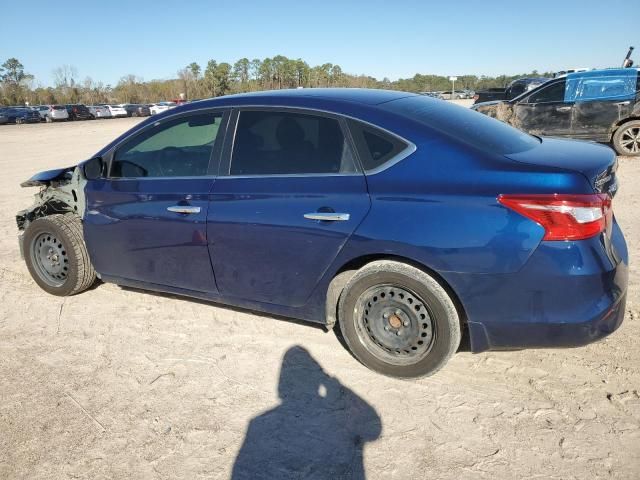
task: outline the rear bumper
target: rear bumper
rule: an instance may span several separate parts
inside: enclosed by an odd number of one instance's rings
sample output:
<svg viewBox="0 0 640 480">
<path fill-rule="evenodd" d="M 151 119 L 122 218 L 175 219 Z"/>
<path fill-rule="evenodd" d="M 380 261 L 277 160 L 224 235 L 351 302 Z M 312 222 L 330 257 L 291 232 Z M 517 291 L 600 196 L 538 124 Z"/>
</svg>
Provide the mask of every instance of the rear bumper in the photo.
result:
<svg viewBox="0 0 640 480">
<path fill-rule="evenodd" d="M 611 240 L 605 242 L 602 237 L 573 242 L 542 242 L 521 270 L 513 274 L 485 275 L 443 274 L 460 297 L 467 316 L 472 352 L 533 348 L 574 347 L 584 345 L 606 337 L 620 326 L 624 318 L 628 276 L 628 254 L 626 244 L 618 225 L 614 224 Z"/>
</svg>

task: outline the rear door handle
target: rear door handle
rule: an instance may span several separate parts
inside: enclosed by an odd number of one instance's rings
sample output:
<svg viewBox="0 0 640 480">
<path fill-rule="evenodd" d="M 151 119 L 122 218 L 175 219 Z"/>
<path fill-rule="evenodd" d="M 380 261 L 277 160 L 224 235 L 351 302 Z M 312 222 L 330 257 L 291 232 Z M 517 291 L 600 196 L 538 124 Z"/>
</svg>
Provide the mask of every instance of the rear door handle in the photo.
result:
<svg viewBox="0 0 640 480">
<path fill-rule="evenodd" d="M 569 106 L 565 106 L 561 107 L 557 107 L 556 110 L 560 112 L 566 112 L 571 110 L 571 107 Z"/>
<path fill-rule="evenodd" d="M 304 213 L 304 218 L 312 220 L 327 221 L 347 221 L 351 218 L 349 213 L 324 212 L 314 212 L 305 214 Z"/>
<path fill-rule="evenodd" d="M 625 106 L 630 104 L 632 102 L 628 101 L 622 101 L 624 102 L 615 103 L 616 106 Z"/>
<path fill-rule="evenodd" d="M 169 212 L 185 214 L 193 214 L 200 213 L 201 209 L 200 207 L 196 206 L 182 206 L 178 205 L 174 206 L 166 207 Z"/>
</svg>

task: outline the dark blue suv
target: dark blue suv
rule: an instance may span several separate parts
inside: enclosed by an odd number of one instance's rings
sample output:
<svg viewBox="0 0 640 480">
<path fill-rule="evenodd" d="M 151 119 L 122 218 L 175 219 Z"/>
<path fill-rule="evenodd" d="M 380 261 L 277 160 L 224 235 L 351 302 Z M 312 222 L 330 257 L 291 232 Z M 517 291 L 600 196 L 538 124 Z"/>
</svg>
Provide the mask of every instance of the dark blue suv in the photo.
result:
<svg viewBox="0 0 640 480">
<path fill-rule="evenodd" d="M 613 333 L 623 320 L 627 286 L 628 250 L 611 208 L 616 189 L 616 154 L 607 147 L 589 143 L 533 137 L 479 113 L 432 98 L 400 92 L 350 89 L 306 89 L 230 96 L 186 104 L 138 124 L 77 167 L 39 173 L 22 185 L 43 187 L 36 205 L 17 214 L 22 251 L 31 274 L 40 287 L 55 295 L 71 295 L 90 287 L 96 276 L 107 282 L 184 295 L 334 326 L 336 322 L 354 356 L 370 368 L 391 376 L 412 377 L 434 373 L 457 351 L 463 332 L 468 331 L 472 350 L 579 346 Z"/>
</svg>

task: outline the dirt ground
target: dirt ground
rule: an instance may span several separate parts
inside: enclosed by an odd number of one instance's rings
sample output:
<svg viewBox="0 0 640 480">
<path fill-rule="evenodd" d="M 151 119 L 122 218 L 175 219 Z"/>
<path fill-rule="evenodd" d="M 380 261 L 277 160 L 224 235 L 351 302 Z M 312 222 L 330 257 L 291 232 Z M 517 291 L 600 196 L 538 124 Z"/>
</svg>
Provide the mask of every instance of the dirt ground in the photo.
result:
<svg viewBox="0 0 640 480">
<path fill-rule="evenodd" d="M 47 295 L 35 285 L 19 255 L 14 213 L 29 205 L 35 189 L 21 189 L 18 184 L 39 170 L 75 164 L 136 123 L 134 119 L 0 127 L 0 354 L 0 479 L 191 479 L 264 478 L 255 463 L 269 457 L 280 469 L 275 478 L 350 478 L 387 479 L 640 479 L 640 273 L 632 262 L 626 318 L 622 328 L 606 340 L 583 348 L 478 354 L 458 353 L 438 375 L 417 381 L 400 381 L 377 375 L 355 361 L 332 334 L 315 327 L 197 301 L 141 292 L 103 283 L 80 295 L 63 299 Z M 620 159 L 620 190 L 614 204 L 634 261 L 640 249 L 640 160 Z"/>
</svg>

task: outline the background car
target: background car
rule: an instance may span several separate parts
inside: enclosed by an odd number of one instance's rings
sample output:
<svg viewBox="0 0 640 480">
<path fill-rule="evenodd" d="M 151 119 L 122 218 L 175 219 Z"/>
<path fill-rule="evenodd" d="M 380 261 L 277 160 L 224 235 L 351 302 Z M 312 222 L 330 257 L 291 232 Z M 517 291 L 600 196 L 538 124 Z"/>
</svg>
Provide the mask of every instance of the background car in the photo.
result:
<svg viewBox="0 0 640 480">
<path fill-rule="evenodd" d="M 150 114 L 153 115 L 163 112 L 176 107 L 176 104 L 173 102 L 159 102 L 150 105 Z"/>
<path fill-rule="evenodd" d="M 127 112 L 122 106 L 118 105 L 105 105 L 106 108 L 108 108 L 113 118 L 119 118 L 126 117 L 128 116 Z"/>
<path fill-rule="evenodd" d="M 69 115 L 64 105 L 42 105 L 35 107 L 38 111 L 41 119 L 47 122 L 59 121 L 63 121 L 69 119 Z"/>
<path fill-rule="evenodd" d="M 464 98 L 464 94 L 462 92 L 458 91 L 444 91 L 439 93 L 441 95 L 443 99 L 448 100 L 453 100 L 462 99 Z"/>
<path fill-rule="evenodd" d="M 9 119 L 6 112 L 4 107 L 0 107 L 0 124 L 4 124 L 8 123 Z"/>
<path fill-rule="evenodd" d="M 471 108 L 482 113 L 506 122 L 532 134 L 581 139 L 613 144 L 616 151 L 621 155 L 640 156 L 640 81 L 638 68 L 592 70 L 573 73 L 546 82 L 536 88 L 509 101 L 478 103 Z"/>
<path fill-rule="evenodd" d="M 124 108 L 127 112 L 127 116 L 132 117 L 139 117 L 150 116 L 151 114 L 149 106 L 144 104 L 121 104 L 120 106 Z"/>
<path fill-rule="evenodd" d="M 95 118 L 84 104 L 66 104 L 65 107 L 67 111 L 69 116 L 69 120 L 75 121 L 76 120 L 91 120 L 95 119 Z"/>
<path fill-rule="evenodd" d="M 13 123 L 17 124 L 28 123 L 39 123 L 41 119 L 38 111 L 30 107 L 16 106 L 11 106 L 9 107 L 5 107 L 3 111 L 7 119 L 7 123 Z"/>
<path fill-rule="evenodd" d="M 102 105 L 92 105 L 87 107 L 91 113 L 96 119 L 101 118 L 112 118 L 111 112 L 110 111 L 106 106 Z"/>
</svg>

